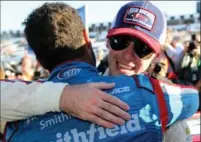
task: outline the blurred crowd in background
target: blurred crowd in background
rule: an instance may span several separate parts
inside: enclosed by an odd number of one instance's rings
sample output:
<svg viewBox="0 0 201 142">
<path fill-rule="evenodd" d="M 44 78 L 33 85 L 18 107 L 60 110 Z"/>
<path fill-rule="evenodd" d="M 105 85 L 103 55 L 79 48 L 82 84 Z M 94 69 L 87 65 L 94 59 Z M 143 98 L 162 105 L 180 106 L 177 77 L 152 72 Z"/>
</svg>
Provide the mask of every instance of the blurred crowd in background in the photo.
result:
<svg viewBox="0 0 201 142">
<path fill-rule="evenodd" d="M 163 48 L 165 52 L 155 60 L 148 70 L 149 72 L 153 72 L 158 75 L 172 79 L 178 78 L 184 80 L 198 86 L 198 82 L 200 79 L 201 69 L 200 56 L 200 31 L 196 32 L 178 31 L 169 28 L 167 31 L 167 36 L 166 43 Z M 13 40 L 5 40 L 1 42 L 1 65 L 4 70 L 6 79 L 20 79 L 29 81 L 33 80 L 44 79 L 48 77 L 49 72 L 42 67 L 38 61 L 37 61 L 33 52 L 27 43 L 24 37 Z M 106 69 L 107 65 L 107 58 L 108 50 L 105 45 L 107 41 L 101 39 L 101 41 L 97 39 L 93 39 L 92 45 L 96 56 L 97 62 L 97 68 L 102 60 L 102 63 L 99 68 L 100 72 L 104 73 Z"/>
<path fill-rule="evenodd" d="M 5 75 L 5 79 L 13 80 L 14 79 L 19 79 L 29 81 L 48 78 L 49 72 L 43 68 L 37 60 L 33 52 L 27 43 L 24 37 L 21 38 L 15 39 L 15 41 L 9 40 L 5 40 L 1 42 L 1 51 L 0 49 L 1 57 L 1 67 L 3 68 Z M 104 42 L 99 43 L 101 44 L 96 45 L 96 42 L 95 44 L 94 51 L 96 55 L 97 59 L 97 64 L 100 62 L 107 53 L 107 49 L 103 46 L 105 46 Z"/>
<path fill-rule="evenodd" d="M 24 37 L 23 37 L 12 40 L 5 40 L 1 42 L 1 51 L 0 49 L 1 55 L 1 65 L 4 70 L 5 75 L 5 79 L 20 79 L 28 81 L 41 79 L 42 78 L 47 78 L 48 76 L 48 72 L 42 68 L 39 62 L 37 62 L 37 61 L 34 54 L 29 46 L 26 41 Z"/>
<path fill-rule="evenodd" d="M 165 77 L 179 83 L 188 85 L 191 84 L 195 86 L 200 92 L 201 88 L 201 58 L 200 49 L 201 51 L 200 42 L 200 31 L 198 32 L 192 33 L 184 31 L 176 32 L 168 28 L 167 33 L 167 37 L 166 42 L 163 46 L 164 52 L 158 57 L 155 60 L 152 64 L 149 69 L 149 72 L 153 72 L 157 75 L 161 77 Z"/>
</svg>

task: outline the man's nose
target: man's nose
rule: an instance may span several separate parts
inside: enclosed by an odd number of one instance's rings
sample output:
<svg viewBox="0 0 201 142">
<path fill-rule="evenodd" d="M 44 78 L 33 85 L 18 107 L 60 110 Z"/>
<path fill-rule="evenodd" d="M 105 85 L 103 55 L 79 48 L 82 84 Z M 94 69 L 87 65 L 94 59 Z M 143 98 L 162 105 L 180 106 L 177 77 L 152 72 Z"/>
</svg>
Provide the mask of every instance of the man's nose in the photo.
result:
<svg viewBox="0 0 201 142">
<path fill-rule="evenodd" d="M 133 48 L 128 47 L 123 54 L 124 58 L 128 61 L 130 61 L 134 60 L 136 55 L 135 54 L 133 50 Z"/>
</svg>

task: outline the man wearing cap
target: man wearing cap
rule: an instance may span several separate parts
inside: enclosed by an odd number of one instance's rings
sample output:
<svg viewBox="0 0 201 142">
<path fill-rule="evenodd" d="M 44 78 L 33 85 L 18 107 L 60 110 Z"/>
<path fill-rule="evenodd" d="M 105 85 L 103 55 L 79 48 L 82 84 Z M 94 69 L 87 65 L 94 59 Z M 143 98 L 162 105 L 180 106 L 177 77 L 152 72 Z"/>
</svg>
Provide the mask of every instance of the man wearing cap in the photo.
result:
<svg viewBox="0 0 201 142">
<path fill-rule="evenodd" d="M 198 106 L 197 100 L 198 94 L 197 90 L 190 88 L 182 88 L 179 86 L 162 83 L 147 75 L 138 75 L 131 77 L 126 76 L 110 77 L 112 76 L 105 77 L 98 75 L 98 71 L 95 67 L 94 53 L 91 47 L 88 43 L 84 28 L 80 18 L 74 9 L 68 5 L 61 3 L 54 3 L 50 4 L 46 3 L 45 4 L 33 11 L 29 16 L 25 24 L 25 33 L 28 41 L 36 55 L 37 58 L 45 68 L 51 71 L 50 77 L 47 79 L 56 82 L 67 82 L 71 85 L 89 82 L 97 82 L 101 81 L 117 83 L 114 89 L 104 90 L 106 92 L 128 103 L 130 107 L 131 120 L 125 122 L 121 119 L 117 120 L 124 125 L 119 126 L 109 123 L 112 129 L 107 129 L 85 121 L 82 121 L 69 115 L 62 113 L 55 113 L 51 112 L 44 115 L 33 117 L 29 119 L 23 120 L 18 123 L 9 123 L 6 131 L 6 139 L 12 141 L 51 141 L 62 142 L 66 141 L 83 142 L 101 142 L 105 141 L 109 142 L 116 141 L 130 142 L 151 141 L 162 141 L 163 133 L 167 127 L 176 121 L 190 117 L 196 110 Z M 113 108 L 113 115 L 108 115 L 108 117 L 115 118 L 117 108 Z M 81 99 L 85 101 L 83 91 L 83 95 L 77 95 L 77 99 Z M 94 110 L 96 113 L 101 111 L 102 115 L 108 112 L 101 110 Z M 177 92 L 171 93 L 166 90 L 169 88 L 173 89 Z M 91 115 L 90 118 L 97 118 L 99 121 L 98 115 Z M 109 105 L 104 103 L 103 109 Z M 95 105 L 99 100 L 93 100 Z M 178 105 L 175 109 L 176 103 Z"/>
<path fill-rule="evenodd" d="M 167 30 L 166 19 L 164 13 L 158 8 L 150 2 L 146 1 L 147 2 L 132 2 L 128 3 L 121 7 L 116 16 L 111 28 L 108 32 L 107 38 L 108 38 L 107 42 L 107 46 L 109 50 L 108 63 L 109 61 L 109 67 L 106 71 L 105 75 L 109 74 L 110 75 L 117 75 L 124 74 L 130 76 L 137 74 L 143 73 L 147 70 L 154 58 L 161 54 L 162 45 L 165 43 L 166 37 L 166 28 Z M 180 142 L 189 141 L 189 129 L 185 121 L 180 121 L 167 131 L 165 141 L 173 142 L 174 141 Z M 170 89 L 168 90 L 171 94 L 175 91 Z"/>
<path fill-rule="evenodd" d="M 145 72 L 154 58 L 155 57 L 160 54 L 161 50 L 161 46 L 165 42 L 166 36 L 166 20 L 165 16 L 162 11 L 155 6 L 151 2 L 145 1 L 147 2 L 132 2 L 122 6 L 116 16 L 116 18 L 113 22 L 112 28 L 108 32 L 107 39 L 108 37 L 108 47 L 110 51 L 109 54 L 109 64 L 110 62 L 109 70 L 110 74 L 115 75 L 122 74 L 131 75 L 140 73 Z"/>
</svg>

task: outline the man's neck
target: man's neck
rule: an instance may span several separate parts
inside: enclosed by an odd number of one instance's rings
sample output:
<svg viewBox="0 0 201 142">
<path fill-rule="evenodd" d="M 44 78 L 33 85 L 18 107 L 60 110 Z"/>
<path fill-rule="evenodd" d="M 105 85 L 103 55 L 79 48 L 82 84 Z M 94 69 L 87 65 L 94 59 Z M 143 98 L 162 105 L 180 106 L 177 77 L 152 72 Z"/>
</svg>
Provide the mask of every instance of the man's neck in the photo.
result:
<svg viewBox="0 0 201 142">
<path fill-rule="evenodd" d="M 77 62 L 83 62 L 91 65 L 95 67 L 95 66 L 89 59 L 88 61 L 85 59 L 75 59 L 73 60 L 67 60 L 63 62 L 60 63 L 53 68 L 50 72 L 52 72 L 54 69 L 63 64 Z"/>
<path fill-rule="evenodd" d="M 98 70 L 93 66 L 85 62 L 79 61 L 73 61 L 71 62 L 64 63 L 59 65 L 61 66 L 57 66 L 54 70 L 53 69 L 49 77 L 49 79 L 54 78 L 55 76 L 55 74 L 59 80 L 60 79 L 65 79 L 69 81 L 69 80 L 73 81 L 72 80 L 80 78 L 78 79 L 80 79 L 87 76 L 97 76 L 98 74 Z M 56 74 L 57 74 L 58 74 L 57 76 Z"/>
</svg>

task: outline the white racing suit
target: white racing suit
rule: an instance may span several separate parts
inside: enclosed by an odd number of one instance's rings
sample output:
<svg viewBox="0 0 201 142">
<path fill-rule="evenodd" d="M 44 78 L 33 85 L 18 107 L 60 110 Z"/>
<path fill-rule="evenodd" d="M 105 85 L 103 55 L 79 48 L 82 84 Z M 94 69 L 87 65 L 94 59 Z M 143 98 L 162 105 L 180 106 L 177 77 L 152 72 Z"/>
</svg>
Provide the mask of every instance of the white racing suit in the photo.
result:
<svg viewBox="0 0 201 142">
<path fill-rule="evenodd" d="M 61 83 L 43 82 L 45 83 L 36 82 L 28 83 L 20 81 L 8 81 L 2 80 L 0 81 L 1 87 L 1 121 L 13 121 L 27 118 L 31 116 L 36 115 L 44 114 L 51 111 L 60 111 L 59 105 L 60 97 L 64 88 L 66 85 L 65 83 Z"/>
<path fill-rule="evenodd" d="M 179 121 L 177 122 L 173 125 L 165 132 L 163 142 L 192 142 L 192 137 L 190 131 L 190 129 L 186 121 L 188 120 L 182 120 L 184 121 Z"/>
</svg>

